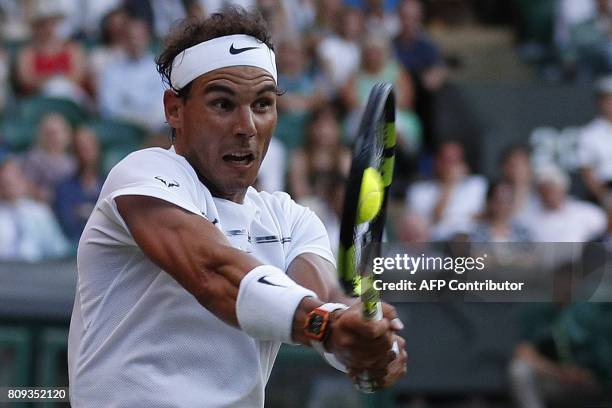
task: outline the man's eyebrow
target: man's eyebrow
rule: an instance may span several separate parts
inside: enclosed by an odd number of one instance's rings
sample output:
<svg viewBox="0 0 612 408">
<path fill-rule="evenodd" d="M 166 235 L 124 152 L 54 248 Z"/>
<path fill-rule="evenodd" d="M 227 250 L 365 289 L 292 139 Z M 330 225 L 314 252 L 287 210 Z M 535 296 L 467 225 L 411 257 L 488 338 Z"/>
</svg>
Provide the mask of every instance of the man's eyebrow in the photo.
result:
<svg viewBox="0 0 612 408">
<path fill-rule="evenodd" d="M 229 94 L 233 96 L 237 94 L 234 90 L 227 86 L 218 84 L 210 84 L 212 85 L 207 85 L 204 89 L 204 93 L 220 92 Z"/>
<path fill-rule="evenodd" d="M 273 92 L 276 93 L 277 91 L 277 87 L 274 85 L 267 85 L 261 89 L 258 92 L 257 90 L 257 95 L 261 95 L 261 94 L 269 92 Z"/>
</svg>

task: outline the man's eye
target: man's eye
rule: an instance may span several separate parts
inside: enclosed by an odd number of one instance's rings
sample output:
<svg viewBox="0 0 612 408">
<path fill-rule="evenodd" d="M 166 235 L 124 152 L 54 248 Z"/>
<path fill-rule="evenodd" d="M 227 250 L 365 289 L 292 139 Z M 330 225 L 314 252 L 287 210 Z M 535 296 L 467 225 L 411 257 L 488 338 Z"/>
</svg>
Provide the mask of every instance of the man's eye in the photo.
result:
<svg viewBox="0 0 612 408">
<path fill-rule="evenodd" d="M 232 103 L 229 101 L 224 99 L 220 99 L 212 102 L 212 106 L 218 109 L 223 110 L 230 110 L 232 107 Z"/>
<path fill-rule="evenodd" d="M 272 100 L 268 99 L 262 99 L 255 102 L 255 108 L 259 110 L 266 110 L 273 105 Z"/>
</svg>

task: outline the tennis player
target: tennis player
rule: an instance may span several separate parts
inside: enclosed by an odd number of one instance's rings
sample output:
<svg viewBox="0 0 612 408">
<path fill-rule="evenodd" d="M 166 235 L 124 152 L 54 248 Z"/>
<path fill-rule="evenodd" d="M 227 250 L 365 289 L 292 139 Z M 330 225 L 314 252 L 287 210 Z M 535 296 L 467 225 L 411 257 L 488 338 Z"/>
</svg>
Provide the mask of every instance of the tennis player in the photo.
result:
<svg viewBox="0 0 612 408">
<path fill-rule="evenodd" d="M 298 205 L 285 193 L 259 193 L 252 188 L 276 124 L 277 74 L 270 38 L 259 16 L 240 9 L 228 9 L 203 21 L 188 21 L 171 34 L 156 64 L 169 87 L 164 96 L 166 118 L 173 130 L 173 147 L 168 150 L 153 147 L 130 154 L 111 171 L 80 241 L 78 252 L 78 283 L 70 330 L 68 360 L 72 407 L 263 407 L 264 389 L 281 343 L 296 343 L 315 348 L 334 366 L 347 370 L 352 379 L 365 373 L 373 389 L 391 386 L 406 370 L 405 342 L 396 332 L 402 328 L 392 307 L 386 305 L 383 321 L 363 321 L 359 303 L 349 307 L 337 284 L 330 244 L 321 221 L 309 210 Z M 400 345 L 398 353 L 391 350 L 394 340 Z"/>
</svg>

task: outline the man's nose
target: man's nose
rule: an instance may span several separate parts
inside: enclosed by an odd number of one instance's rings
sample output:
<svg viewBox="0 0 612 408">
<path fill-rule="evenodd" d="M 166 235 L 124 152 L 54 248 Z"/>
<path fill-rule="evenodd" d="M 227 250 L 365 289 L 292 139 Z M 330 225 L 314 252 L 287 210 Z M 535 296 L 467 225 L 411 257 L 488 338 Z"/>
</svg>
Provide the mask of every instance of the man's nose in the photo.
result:
<svg viewBox="0 0 612 408">
<path fill-rule="evenodd" d="M 234 134 L 238 136 L 245 136 L 250 137 L 255 136 L 257 132 L 254 120 L 253 112 L 249 106 L 244 106 L 246 107 L 241 107 L 238 111 L 238 115 L 234 130 Z"/>
</svg>

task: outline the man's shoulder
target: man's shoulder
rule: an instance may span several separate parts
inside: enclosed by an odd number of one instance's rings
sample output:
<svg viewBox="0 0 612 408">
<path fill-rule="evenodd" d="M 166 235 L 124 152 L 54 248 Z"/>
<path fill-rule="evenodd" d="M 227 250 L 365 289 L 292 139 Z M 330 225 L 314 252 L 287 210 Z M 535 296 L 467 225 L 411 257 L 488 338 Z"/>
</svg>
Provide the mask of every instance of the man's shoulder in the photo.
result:
<svg viewBox="0 0 612 408">
<path fill-rule="evenodd" d="M 266 206 L 282 210 L 288 206 L 295 205 L 299 205 L 294 202 L 288 193 L 281 191 L 270 192 L 266 191 L 258 191 L 254 188 L 250 187 L 247 192 L 247 196 L 255 205 L 260 206 Z"/>
<path fill-rule="evenodd" d="M 130 185 L 134 183 L 141 183 L 145 180 L 149 180 L 153 183 L 158 183 L 163 184 L 168 189 L 194 186 L 197 178 L 194 170 L 184 158 L 173 151 L 156 147 L 136 151 L 131 153 L 114 166 L 109 173 L 105 185 L 105 192 L 109 188 L 113 190 L 119 187 Z"/>
<path fill-rule="evenodd" d="M 144 164 L 150 164 L 157 165 L 165 163 L 175 163 L 184 166 L 182 157 L 170 150 L 157 147 L 153 147 L 151 148 L 147 148 L 135 151 L 129 154 L 115 165 L 113 169 L 126 167 L 141 166 Z"/>
<path fill-rule="evenodd" d="M 261 210 L 267 211 L 271 216 L 277 219 L 285 219 L 290 222 L 293 218 L 298 217 L 308 208 L 294 201 L 288 193 L 281 191 L 270 192 L 264 191 L 258 191 L 251 187 L 247 193 L 247 197 Z"/>
</svg>

